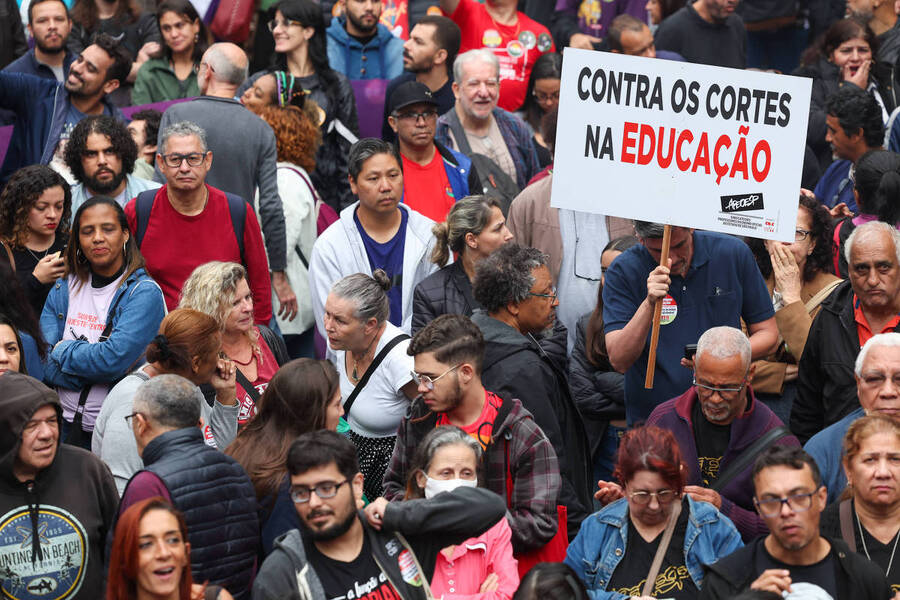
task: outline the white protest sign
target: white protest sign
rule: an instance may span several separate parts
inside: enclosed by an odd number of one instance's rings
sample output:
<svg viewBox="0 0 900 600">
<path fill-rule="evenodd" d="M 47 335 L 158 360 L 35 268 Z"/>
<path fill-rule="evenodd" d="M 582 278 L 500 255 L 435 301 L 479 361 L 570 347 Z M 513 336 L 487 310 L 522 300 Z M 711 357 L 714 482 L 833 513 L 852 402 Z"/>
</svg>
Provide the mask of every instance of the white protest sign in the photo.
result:
<svg viewBox="0 0 900 600">
<path fill-rule="evenodd" d="M 566 48 L 563 63 L 551 206 L 733 234 L 793 242 L 811 91 L 811 79 L 600 52 Z"/>
</svg>

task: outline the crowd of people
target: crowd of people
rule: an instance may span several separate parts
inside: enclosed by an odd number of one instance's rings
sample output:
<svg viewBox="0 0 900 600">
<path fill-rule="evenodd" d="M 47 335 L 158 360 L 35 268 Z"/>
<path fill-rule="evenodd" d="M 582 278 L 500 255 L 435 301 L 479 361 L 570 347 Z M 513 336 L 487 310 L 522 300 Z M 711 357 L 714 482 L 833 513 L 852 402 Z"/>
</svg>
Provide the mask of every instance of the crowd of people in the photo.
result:
<svg viewBox="0 0 900 600">
<path fill-rule="evenodd" d="M 877 0 L 544 0 L 277 0 L 243 12 L 245 34 L 221 26 L 219 11 L 238 5 L 184 0 L 3 0 L 0 5 L 0 124 L 9 126 L 0 184 L 0 596 L 19 599 L 200 600 L 588 599 L 900 599 L 900 566 L 893 568 L 900 526 L 900 3 Z M 673 227 L 666 243 L 663 225 L 550 206 L 564 47 L 809 77 L 812 91 L 792 243 Z M 653 313 L 665 306 L 657 348 L 649 348 Z"/>
</svg>

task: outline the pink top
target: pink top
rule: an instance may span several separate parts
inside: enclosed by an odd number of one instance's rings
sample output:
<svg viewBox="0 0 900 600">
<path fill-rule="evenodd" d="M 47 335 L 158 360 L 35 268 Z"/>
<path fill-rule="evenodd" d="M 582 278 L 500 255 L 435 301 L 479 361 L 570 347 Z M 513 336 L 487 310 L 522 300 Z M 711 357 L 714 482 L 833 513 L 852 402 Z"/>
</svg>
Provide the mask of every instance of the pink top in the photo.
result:
<svg viewBox="0 0 900 600">
<path fill-rule="evenodd" d="M 444 600 L 466 600 L 470 599 L 497 600 L 510 600 L 517 589 L 519 584 L 517 560 L 513 558 L 510 528 L 505 517 L 479 537 L 468 539 L 454 548 L 451 560 L 442 551 L 438 554 L 431 586 L 433 595 Z M 499 588 L 494 592 L 479 593 L 480 585 L 490 573 L 495 573 L 499 580 Z"/>
</svg>

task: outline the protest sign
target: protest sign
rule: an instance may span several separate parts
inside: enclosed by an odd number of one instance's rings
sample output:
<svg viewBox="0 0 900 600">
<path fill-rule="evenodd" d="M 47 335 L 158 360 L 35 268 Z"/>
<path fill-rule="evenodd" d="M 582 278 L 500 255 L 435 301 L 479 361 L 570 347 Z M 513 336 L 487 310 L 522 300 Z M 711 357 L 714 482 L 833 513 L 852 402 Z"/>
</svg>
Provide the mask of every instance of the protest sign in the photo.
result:
<svg viewBox="0 0 900 600">
<path fill-rule="evenodd" d="M 563 65 L 551 205 L 557 207 L 740 235 L 793 242 L 805 143 L 812 81 L 805 78 L 566 48 Z"/>
</svg>

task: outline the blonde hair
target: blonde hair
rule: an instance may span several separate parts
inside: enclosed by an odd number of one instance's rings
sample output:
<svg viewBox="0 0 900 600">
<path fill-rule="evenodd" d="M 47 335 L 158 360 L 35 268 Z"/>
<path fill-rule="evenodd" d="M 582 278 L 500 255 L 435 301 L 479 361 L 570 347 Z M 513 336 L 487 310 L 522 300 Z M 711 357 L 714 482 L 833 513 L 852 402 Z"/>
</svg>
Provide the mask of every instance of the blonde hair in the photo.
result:
<svg viewBox="0 0 900 600">
<path fill-rule="evenodd" d="M 900 425 L 891 418 L 880 414 L 872 414 L 857 419 L 849 427 L 844 437 L 842 447 L 842 465 L 846 470 L 852 461 L 859 453 L 864 442 L 872 436 L 883 433 L 893 433 L 898 439 L 898 447 L 900 447 Z M 852 490 L 849 485 L 841 497 L 852 497 Z"/>
<path fill-rule="evenodd" d="M 470 195 L 459 200 L 452 206 L 444 222 L 435 224 L 432 229 L 436 242 L 431 255 L 431 262 L 441 267 L 446 265 L 451 255 L 451 251 L 457 253 L 461 256 L 466 247 L 465 241 L 467 233 L 472 233 L 477 236 L 487 227 L 493 214 L 493 208 L 501 208 L 500 204 L 495 198 L 484 195 Z"/>
<path fill-rule="evenodd" d="M 216 321 L 220 331 L 224 332 L 228 316 L 232 309 L 233 297 L 239 282 L 247 279 L 247 272 L 243 266 L 233 262 L 211 261 L 195 268 L 182 287 L 178 308 L 187 308 L 196 310 L 208 315 Z M 259 362 L 262 363 L 262 355 L 259 349 L 258 335 L 255 329 L 251 328 L 248 333 L 248 339 Z"/>
</svg>

